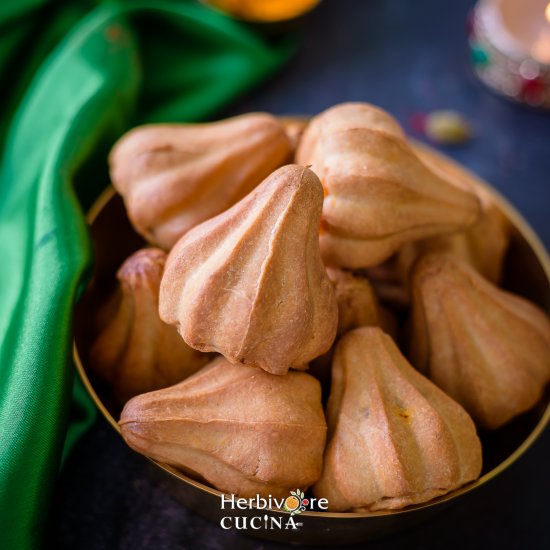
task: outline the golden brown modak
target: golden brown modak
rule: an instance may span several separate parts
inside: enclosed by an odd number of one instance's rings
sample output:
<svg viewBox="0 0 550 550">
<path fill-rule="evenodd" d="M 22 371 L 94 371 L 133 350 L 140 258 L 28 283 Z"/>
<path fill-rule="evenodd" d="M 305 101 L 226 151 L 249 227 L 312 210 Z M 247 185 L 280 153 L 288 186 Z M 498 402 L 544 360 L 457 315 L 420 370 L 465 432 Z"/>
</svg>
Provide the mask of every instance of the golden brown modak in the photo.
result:
<svg viewBox="0 0 550 550">
<path fill-rule="evenodd" d="M 387 333 L 396 334 L 396 321 L 391 312 L 380 306 L 379 302 L 373 287 L 367 278 L 340 269 L 328 267 L 326 272 L 334 286 L 338 307 L 338 335 L 342 335 L 351 329 L 363 326 L 381 326 Z"/>
<path fill-rule="evenodd" d="M 291 146 L 283 125 L 274 117 L 266 113 L 251 113 L 216 122 L 203 124 L 163 124 L 138 127 L 125 134 L 115 145 L 109 158 L 111 176 L 114 187 L 123 196 L 128 215 L 135 229 L 151 243 L 167 250 L 189 229 L 227 209 L 241 199 L 274 170 L 286 162 L 291 152 Z"/>
<path fill-rule="evenodd" d="M 467 229 L 450 234 L 430 238 L 406 244 L 398 253 L 398 265 L 404 281 L 407 285 L 407 280 L 410 269 L 416 259 L 425 253 L 433 251 L 446 252 L 467 262 L 486 278 L 497 285 L 500 281 L 505 257 L 509 243 L 511 231 L 511 225 L 482 184 L 476 181 L 475 177 L 470 174 L 465 170 L 444 160 L 434 153 L 426 149 L 419 149 L 418 154 L 434 171 L 439 172 L 451 182 L 466 189 L 473 189 L 479 198 L 481 206 L 481 213 L 478 221 Z"/>
<path fill-rule="evenodd" d="M 309 169 L 295 165 L 288 165 L 276 171 L 251 193 L 229 210 L 195 228 L 182 237 L 170 253 L 161 285 L 160 298 L 160 316 L 165 322 L 177 326 L 182 337 L 189 345 L 202 351 L 221 352 L 230 362 L 259 367 L 273 374 L 286 374 L 289 368 L 304 369 L 309 361 L 327 351 L 335 338 L 338 312 L 334 290 L 328 278 L 320 256 L 318 234 L 323 198 L 322 187 L 316 175 Z"/>
<path fill-rule="evenodd" d="M 362 327 L 346 334 L 337 345 L 333 364 L 332 387 L 327 409 L 328 439 L 322 476 L 312 489 L 318 498 L 327 498 L 331 511 L 359 511 L 392 510 L 427 501 L 455 489 L 479 477 L 482 462 L 481 447 L 473 422 L 463 408 L 412 367 L 398 349 L 392 338 L 376 327 Z"/>
<path fill-rule="evenodd" d="M 181 383 L 166 389 L 137 396 L 126 404 L 119 423 L 123 437 L 130 447 L 141 453 L 193 475 L 199 475 L 221 491 L 245 497 L 260 495 L 287 496 L 290 489 L 307 488 L 320 477 L 326 436 L 326 425 L 321 404 L 319 383 L 307 373 L 291 372 L 284 376 L 275 376 L 255 368 L 232 365 L 224 357 L 218 357 L 199 372 Z"/>
<path fill-rule="evenodd" d="M 550 321 L 545 313 L 529 301 L 495 286 L 465 262 L 447 254 L 431 253 L 421 258 L 414 267 L 412 278 L 412 316 L 409 357 L 413 365 L 462 405 L 481 427 L 495 429 L 534 406 L 541 396 L 545 386 L 550 379 Z"/>
<path fill-rule="evenodd" d="M 295 155 L 304 132 L 308 124 L 308 119 L 296 117 L 282 117 L 279 119 L 285 130 L 291 146 L 291 154 L 289 162 L 295 162 Z"/>
<path fill-rule="evenodd" d="M 327 265 L 351 268 L 362 268 L 376 266 L 391 256 L 405 243 L 466 228 L 476 222 L 480 212 L 479 200 L 472 191 L 452 184 L 439 172 L 432 170 L 419 157 L 407 142 L 399 125 L 389 114 L 371 105 L 362 103 L 348 103 L 332 107 L 313 119 L 302 136 L 296 157 L 299 164 L 310 165 L 321 180 L 326 194 L 323 210 L 323 221 L 320 239 L 322 255 Z"/>
<path fill-rule="evenodd" d="M 89 361 L 90 367 L 104 380 L 108 382 L 118 402 L 123 403 L 135 395 L 169 386 L 184 379 L 201 368 L 210 360 L 211 356 L 201 353 L 185 344 L 175 329 L 160 320 L 158 312 L 159 288 L 167 253 L 159 249 L 149 248 L 137 251 L 124 262 L 117 273 L 118 286 L 113 294 L 98 312 L 96 327 L 97 334 L 90 350 Z"/>
</svg>

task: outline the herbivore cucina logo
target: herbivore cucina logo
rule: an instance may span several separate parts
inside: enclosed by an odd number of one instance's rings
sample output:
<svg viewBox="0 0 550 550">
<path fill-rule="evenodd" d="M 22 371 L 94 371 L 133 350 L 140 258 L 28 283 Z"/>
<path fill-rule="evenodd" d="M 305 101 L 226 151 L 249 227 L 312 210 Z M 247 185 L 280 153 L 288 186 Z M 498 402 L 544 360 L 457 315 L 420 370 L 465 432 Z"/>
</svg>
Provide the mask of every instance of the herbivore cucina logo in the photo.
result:
<svg viewBox="0 0 550 550">
<path fill-rule="evenodd" d="M 230 515 L 222 517 L 220 524 L 223 529 L 232 529 L 245 530 L 250 529 L 257 530 L 262 529 L 266 530 L 277 529 L 297 529 L 304 524 L 296 520 L 296 516 L 307 510 L 328 510 L 328 500 L 324 498 L 319 499 L 313 498 L 306 498 L 303 491 L 297 489 L 290 492 L 289 497 L 277 498 L 270 495 L 265 498 L 258 495 L 252 498 L 239 498 L 234 495 L 221 495 L 221 510 L 260 510 L 280 511 L 286 513 L 279 515 L 260 514 L 251 516 Z"/>
</svg>

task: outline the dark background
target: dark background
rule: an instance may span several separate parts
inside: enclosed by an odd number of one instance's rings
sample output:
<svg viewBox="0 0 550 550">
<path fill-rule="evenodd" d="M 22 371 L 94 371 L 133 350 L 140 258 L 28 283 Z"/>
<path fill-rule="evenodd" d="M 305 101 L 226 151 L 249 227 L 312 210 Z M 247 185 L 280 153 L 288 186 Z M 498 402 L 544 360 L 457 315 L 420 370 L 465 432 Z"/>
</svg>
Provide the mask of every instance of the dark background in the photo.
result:
<svg viewBox="0 0 550 550">
<path fill-rule="evenodd" d="M 392 112 L 410 134 L 413 114 L 442 108 L 458 110 L 473 123 L 476 138 L 459 148 L 440 148 L 494 185 L 522 212 L 548 248 L 550 244 L 550 220 L 547 212 L 550 195 L 550 115 L 507 103 L 484 88 L 472 74 L 468 57 L 466 21 L 472 1 L 446 0 L 326 0 L 303 24 L 300 50 L 287 67 L 272 80 L 227 111 L 222 116 L 260 109 L 278 114 L 313 114 L 339 102 L 355 100 L 372 102 Z M 132 452 L 101 418 L 77 447 L 59 480 L 57 500 L 53 512 L 51 547 L 88 549 L 277 548 L 284 546 L 244 537 L 233 531 L 225 532 L 178 504 L 153 483 L 144 471 L 142 459 Z M 518 462 L 492 482 L 468 495 L 424 524 L 386 540 L 368 544 L 371 549 L 434 548 L 550 549 L 550 530 L 548 513 L 550 438 L 549 429 Z"/>
</svg>

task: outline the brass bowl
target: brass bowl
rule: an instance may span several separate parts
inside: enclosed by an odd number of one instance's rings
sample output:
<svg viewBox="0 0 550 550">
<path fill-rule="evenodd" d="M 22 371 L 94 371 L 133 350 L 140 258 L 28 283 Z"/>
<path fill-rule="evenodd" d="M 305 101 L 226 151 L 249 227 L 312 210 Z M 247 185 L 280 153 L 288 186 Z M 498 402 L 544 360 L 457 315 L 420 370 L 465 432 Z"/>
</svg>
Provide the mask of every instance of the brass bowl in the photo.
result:
<svg viewBox="0 0 550 550">
<path fill-rule="evenodd" d="M 481 477 L 474 482 L 426 503 L 409 507 L 403 510 L 356 513 L 305 512 L 298 517 L 303 526 L 295 530 L 273 529 L 247 529 L 246 534 L 277 541 L 312 544 L 343 544 L 369 541 L 403 529 L 427 519 L 461 496 L 485 484 L 500 474 L 522 456 L 539 436 L 550 420 L 550 391 L 547 391 L 537 406 L 499 430 L 480 434 L 483 445 L 484 465 Z M 145 243 L 135 232 L 128 221 L 122 199 L 109 187 L 98 199 L 87 215 L 96 254 L 95 274 L 89 290 L 80 303 L 76 316 L 74 356 L 79 374 L 90 395 L 105 418 L 120 433 L 117 421 L 121 409 L 110 403 L 107 390 L 86 368 L 81 358 L 87 357 L 90 312 L 114 284 L 116 271 L 125 258 Z M 488 184 L 467 172 L 470 178 L 490 193 L 497 205 L 514 226 L 510 248 L 506 258 L 503 286 L 528 298 L 550 313 L 550 260 L 544 247 L 534 232 L 513 206 Z M 228 515 L 252 517 L 256 515 L 279 517 L 285 514 L 279 510 L 220 510 L 221 493 L 215 489 L 191 478 L 164 464 L 148 459 L 150 473 L 181 503 L 215 522 Z M 466 171 L 446 157 L 423 145 L 414 145 L 439 162 L 448 163 L 450 169 Z"/>
</svg>

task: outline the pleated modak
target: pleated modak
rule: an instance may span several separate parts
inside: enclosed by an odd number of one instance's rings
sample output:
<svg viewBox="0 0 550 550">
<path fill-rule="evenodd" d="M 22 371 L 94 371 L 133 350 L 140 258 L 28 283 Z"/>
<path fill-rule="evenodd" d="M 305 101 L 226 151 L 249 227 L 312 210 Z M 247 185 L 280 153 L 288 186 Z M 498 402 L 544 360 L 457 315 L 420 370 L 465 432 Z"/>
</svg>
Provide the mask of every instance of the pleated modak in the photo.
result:
<svg viewBox="0 0 550 550">
<path fill-rule="evenodd" d="M 296 157 L 298 164 L 309 165 L 321 180 L 326 194 L 323 210 L 323 220 L 320 241 L 323 258 L 331 267 L 364 268 L 380 264 L 406 243 L 428 237 L 452 232 L 472 225 L 479 217 L 480 207 L 476 194 L 467 189 L 450 183 L 441 172 L 436 172 L 423 162 L 408 143 L 398 123 L 387 113 L 371 105 L 362 103 L 348 103 L 333 107 L 315 117 L 305 131 L 300 142 Z"/>
<path fill-rule="evenodd" d="M 89 360 L 90 367 L 104 380 L 108 382 L 117 401 L 122 404 L 135 395 L 173 385 L 199 370 L 211 359 L 210 355 L 201 353 L 187 345 L 181 338 L 175 328 L 161 321 L 158 312 L 158 299 L 160 283 L 167 254 L 160 249 L 146 248 L 133 253 L 122 265 L 117 273 L 117 288 L 98 312 L 96 323 L 96 336 L 90 349 Z"/>
<path fill-rule="evenodd" d="M 351 330 L 363 326 L 379 326 L 386 332 L 393 336 L 397 334 L 398 326 L 397 319 L 391 310 L 380 305 L 375 291 L 368 278 L 342 269 L 327 267 L 327 274 L 334 287 L 338 308 L 338 328 L 335 343 L 328 352 L 314 359 L 309 365 L 309 373 L 316 377 L 321 383 L 324 399 L 328 394 L 328 389 L 330 385 L 332 362 L 334 350 L 339 337 Z"/>
<path fill-rule="evenodd" d="M 195 228 L 182 237 L 169 254 L 160 290 L 160 316 L 166 322 L 176 326 L 187 344 L 202 351 L 212 351 L 222 353 L 230 362 L 259 367 L 273 374 L 286 374 L 290 368 L 303 369 L 309 361 L 327 351 L 335 338 L 338 316 L 335 294 L 320 256 L 318 234 L 323 198 L 322 186 L 313 171 L 297 165 L 288 165 L 277 170 L 250 194 L 227 211 Z"/>
<path fill-rule="evenodd" d="M 412 317 L 410 337 L 409 357 L 414 366 L 465 407 L 479 425 L 488 429 L 496 429 L 536 404 L 550 378 L 550 321 L 545 313 L 526 299 L 499 288 L 491 283 L 465 262 L 448 254 L 430 253 L 420 259 L 414 267 L 412 278 Z"/>
<path fill-rule="evenodd" d="M 338 335 L 342 335 L 351 329 L 363 326 L 380 326 L 387 332 L 391 334 L 395 333 L 397 322 L 389 310 L 381 306 L 375 291 L 368 278 L 344 270 L 328 267 L 327 272 L 328 276 L 334 286 L 338 308 Z"/>
<path fill-rule="evenodd" d="M 481 447 L 473 421 L 462 407 L 412 367 L 398 349 L 392 338 L 376 327 L 362 327 L 346 334 L 337 345 L 333 365 L 332 387 L 327 409 L 328 439 L 322 476 L 312 489 L 318 498 L 327 498 L 332 511 L 362 511 L 391 510 L 425 502 L 455 489 L 477 478 L 480 474 L 482 462 Z"/>
<path fill-rule="evenodd" d="M 126 404 L 119 422 L 122 434 L 128 445 L 137 451 L 192 475 L 199 476 L 222 491 L 244 497 L 265 496 L 287 496 L 290 489 L 300 488 L 304 490 L 321 476 L 323 451 L 326 437 L 326 424 L 322 408 L 319 382 L 309 375 L 301 372 L 291 372 L 284 376 L 275 376 L 255 368 L 232 365 L 224 357 L 218 357 L 196 374 L 179 384 L 165 389 L 137 396 Z"/>
<path fill-rule="evenodd" d="M 284 164 L 291 153 L 291 145 L 283 126 L 276 118 L 266 113 L 251 113 L 216 122 L 199 124 L 163 124 L 138 127 L 125 134 L 115 145 L 109 157 L 111 177 L 114 187 L 123 196 L 129 217 L 135 229 L 152 244 L 167 250 L 189 229 L 229 208 L 248 193 L 275 169 Z"/>
<path fill-rule="evenodd" d="M 510 223 L 495 202 L 485 187 L 471 174 L 463 168 L 444 160 L 433 152 L 426 149 L 421 149 L 417 152 L 424 162 L 429 165 L 432 170 L 439 172 L 451 182 L 467 189 L 473 189 L 480 200 L 481 208 L 481 213 L 476 223 L 466 229 L 447 235 L 443 235 L 408 243 L 398 253 L 398 266 L 405 283 L 416 259 L 425 253 L 435 251 L 448 253 L 465 261 L 491 282 L 498 284 L 501 279 L 506 253 L 508 249 L 512 228 Z"/>
</svg>

